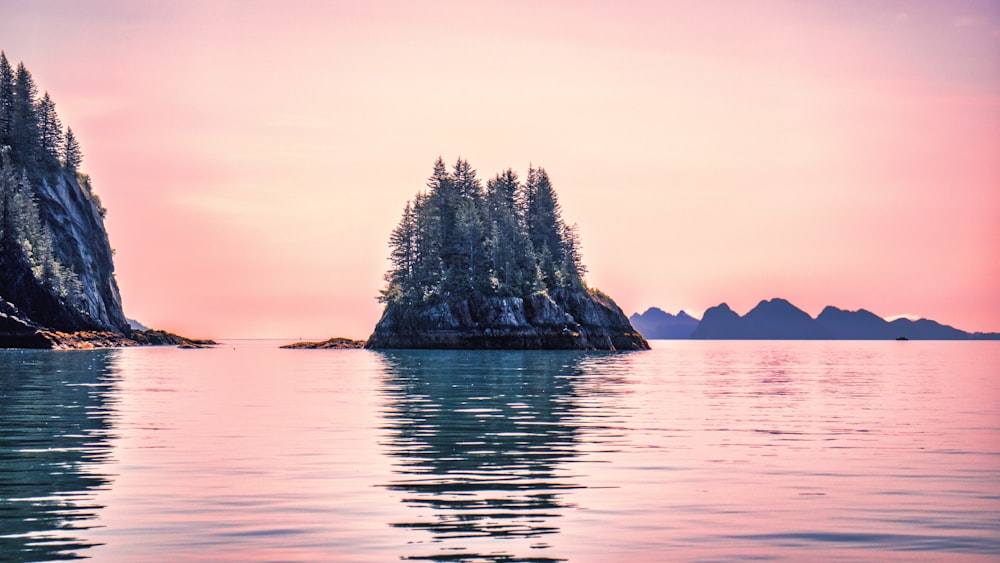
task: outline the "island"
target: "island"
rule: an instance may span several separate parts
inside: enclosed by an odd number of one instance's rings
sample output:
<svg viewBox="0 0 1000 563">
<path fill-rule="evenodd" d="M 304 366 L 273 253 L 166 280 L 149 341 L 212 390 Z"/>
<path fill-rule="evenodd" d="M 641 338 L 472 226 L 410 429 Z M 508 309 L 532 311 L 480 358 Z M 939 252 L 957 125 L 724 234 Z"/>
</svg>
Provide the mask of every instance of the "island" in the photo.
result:
<svg viewBox="0 0 1000 563">
<path fill-rule="evenodd" d="M 610 296 L 585 284 L 578 229 L 563 222 L 556 192 L 545 168 L 531 166 L 523 183 L 511 168 L 495 176 L 483 186 L 470 164 L 460 157 L 450 171 L 439 157 L 424 190 L 405 205 L 400 222 L 390 235 L 390 266 L 379 300 L 386 306 L 365 348 L 646 350 L 650 347 Z"/>
<path fill-rule="evenodd" d="M 360 349 L 365 347 L 366 342 L 362 340 L 357 340 L 340 337 L 336 337 L 323 341 L 302 341 L 280 346 L 283 349 Z"/>
</svg>

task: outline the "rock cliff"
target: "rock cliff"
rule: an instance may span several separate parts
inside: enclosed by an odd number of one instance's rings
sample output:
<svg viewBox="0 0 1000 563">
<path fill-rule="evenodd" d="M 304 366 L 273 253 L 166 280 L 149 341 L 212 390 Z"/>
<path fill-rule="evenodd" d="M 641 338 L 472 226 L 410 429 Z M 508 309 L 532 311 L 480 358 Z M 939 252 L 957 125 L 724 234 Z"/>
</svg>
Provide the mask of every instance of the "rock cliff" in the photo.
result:
<svg viewBox="0 0 1000 563">
<path fill-rule="evenodd" d="M 18 310 L 16 318 L 43 327 L 66 331 L 98 330 L 129 334 L 130 329 L 122 309 L 121 299 L 115 278 L 112 252 L 103 222 L 102 211 L 87 184 L 79 181 L 75 173 L 67 171 L 45 174 L 24 173 L 31 180 L 17 189 L 31 189 L 40 225 L 50 235 L 45 239 L 51 242 L 51 259 L 70 271 L 78 284 L 72 304 L 32 271 L 43 266 L 31 264 L 23 253 L 6 249 L 0 257 L 0 297 Z M 5 184 L 7 190 L 15 189 Z"/>
<path fill-rule="evenodd" d="M 578 291 L 557 289 L 550 293 L 538 292 L 525 297 L 471 297 L 425 305 L 388 304 L 366 347 L 372 349 L 407 348 L 471 349 L 561 349 L 640 350 L 650 349 L 648 343 L 632 326 L 628 319 L 611 298 L 599 292 Z"/>
</svg>

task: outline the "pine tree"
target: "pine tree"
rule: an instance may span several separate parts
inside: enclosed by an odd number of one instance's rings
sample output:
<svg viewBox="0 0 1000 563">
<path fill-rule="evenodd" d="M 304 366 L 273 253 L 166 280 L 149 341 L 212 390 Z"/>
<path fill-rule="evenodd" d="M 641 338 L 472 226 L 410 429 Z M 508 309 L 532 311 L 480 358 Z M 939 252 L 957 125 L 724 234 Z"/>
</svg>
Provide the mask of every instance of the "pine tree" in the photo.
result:
<svg viewBox="0 0 1000 563">
<path fill-rule="evenodd" d="M 25 67 L 23 63 L 19 63 L 15 76 L 13 89 L 11 121 L 10 144 L 13 148 L 13 154 L 15 162 L 24 165 L 36 163 L 40 150 L 39 142 L 38 121 L 35 105 L 37 90 L 30 72 Z"/>
<path fill-rule="evenodd" d="M 7 59 L 5 54 L 0 50 L 0 147 L 11 145 L 11 132 L 13 111 L 14 87 L 14 72 Z"/>
<path fill-rule="evenodd" d="M 416 216 L 409 200 L 404 209 L 403 215 L 399 223 L 390 236 L 390 244 L 391 248 L 390 261 L 393 267 L 386 275 L 387 286 L 380 297 L 380 301 L 391 302 L 403 300 L 412 300 L 415 286 L 414 275 L 416 265 L 417 245 L 417 231 Z"/>
<path fill-rule="evenodd" d="M 455 164 L 451 176 L 454 189 L 455 229 L 453 240 L 453 248 L 451 268 L 448 273 L 454 283 L 450 289 L 461 297 L 481 290 L 489 284 L 489 278 L 485 245 L 486 235 L 483 220 L 484 196 L 481 184 L 477 177 L 476 172 L 465 159 L 459 158 Z"/>
<path fill-rule="evenodd" d="M 565 287 L 576 289 L 583 289 L 583 278 L 586 272 L 586 268 L 582 261 L 581 246 L 578 227 L 576 224 L 569 226 L 563 224 L 561 235 L 563 250 L 563 259 L 560 269 L 562 273 L 561 277 Z"/>
<path fill-rule="evenodd" d="M 560 235 L 560 208 L 546 171 L 541 168 L 530 167 L 524 190 L 524 207 L 526 228 L 535 252 L 538 257 L 544 284 L 548 289 L 562 286 L 557 276 L 558 266 L 562 261 L 562 241 Z"/>
<path fill-rule="evenodd" d="M 64 146 L 61 121 L 56 111 L 55 103 L 46 91 L 36 106 L 37 123 L 41 155 L 46 162 L 57 163 L 62 155 Z"/>
<path fill-rule="evenodd" d="M 536 257 L 530 241 L 526 234 L 518 202 L 521 186 L 516 173 L 509 169 L 489 181 L 487 185 L 486 205 L 488 220 L 491 226 L 489 243 L 492 283 L 497 289 L 497 293 L 503 295 L 524 295 L 535 291 L 539 282 L 537 274 Z"/>
<path fill-rule="evenodd" d="M 79 142 L 76 137 L 71 128 L 67 127 L 63 148 L 62 163 L 65 168 L 71 171 L 77 170 L 82 162 L 82 153 Z"/>
<path fill-rule="evenodd" d="M 415 244 L 416 254 L 414 260 L 414 271 L 409 294 L 415 301 L 432 301 L 441 296 L 444 271 L 441 255 L 441 219 L 440 212 L 436 206 L 435 199 L 431 194 L 421 193 L 414 200 L 413 210 L 416 225 Z"/>
</svg>

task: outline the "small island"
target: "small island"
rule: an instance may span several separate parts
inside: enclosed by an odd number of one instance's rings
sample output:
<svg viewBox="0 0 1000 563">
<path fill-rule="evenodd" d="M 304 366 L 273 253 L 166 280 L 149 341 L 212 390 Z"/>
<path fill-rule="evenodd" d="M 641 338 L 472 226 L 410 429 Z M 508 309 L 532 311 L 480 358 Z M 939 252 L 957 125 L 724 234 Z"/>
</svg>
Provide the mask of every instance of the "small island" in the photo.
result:
<svg viewBox="0 0 1000 563">
<path fill-rule="evenodd" d="M 577 229 L 563 222 L 557 196 L 545 168 L 530 167 L 523 184 L 511 168 L 490 179 L 484 188 L 469 163 L 459 158 L 450 172 L 440 157 L 435 163 L 425 191 L 419 193 L 404 208 L 400 222 L 390 235 L 390 267 L 379 299 L 386 307 L 365 348 L 646 350 L 650 347 L 610 296 L 586 285 Z"/>
<path fill-rule="evenodd" d="M 340 337 L 336 337 L 323 341 L 302 341 L 280 346 L 283 349 L 359 349 L 364 348 L 366 342 L 361 340 L 356 340 Z"/>
</svg>

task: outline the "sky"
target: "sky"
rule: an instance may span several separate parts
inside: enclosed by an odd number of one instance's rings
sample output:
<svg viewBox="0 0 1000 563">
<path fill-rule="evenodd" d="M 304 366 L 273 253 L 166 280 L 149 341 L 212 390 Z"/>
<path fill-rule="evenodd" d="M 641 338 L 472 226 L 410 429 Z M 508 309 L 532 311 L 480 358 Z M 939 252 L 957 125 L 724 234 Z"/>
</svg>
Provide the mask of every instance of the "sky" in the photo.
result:
<svg viewBox="0 0 1000 563">
<path fill-rule="evenodd" d="M 711 1 L 412 2 L 0 0 L 0 46 L 12 62 L 23 61 L 81 142 L 86 170 L 103 202 L 126 315 L 148 325 L 200 338 L 367 338 L 382 312 L 376 298 L 388 265 L 388 237 L 407 201 L 422 189 L 436 158 L 469 160 L 483 181 L 510 166 L 523 177 L 529 165 L 546 167 L 559 194 L 565 221 L 579 226 L 589 284 L 609 293 L 627 314 L 653 307 L 697 314 L 724 301 L 741 314 L 763 299 L 783 296 L 815 317 L 825 305 L 931 318 L 970 331 L 1000 331 L 1000 4 L 994 1 Z"/>
</svg>

